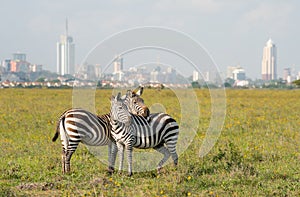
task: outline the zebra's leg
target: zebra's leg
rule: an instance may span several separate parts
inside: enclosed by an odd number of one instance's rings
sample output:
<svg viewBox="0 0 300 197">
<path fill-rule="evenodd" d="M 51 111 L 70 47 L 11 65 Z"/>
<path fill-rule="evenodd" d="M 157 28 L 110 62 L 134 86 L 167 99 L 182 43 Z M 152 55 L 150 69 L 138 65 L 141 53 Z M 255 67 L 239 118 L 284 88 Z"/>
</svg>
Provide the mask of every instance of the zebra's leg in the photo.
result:
<svg viewBox="0 0 300 197">
<path fill-rule="evenodd" d="M 70 171 L 70 163 L 71 157 L 74 152 L 73 150 L 68 150 L 66 151 L 65 164 L 65 169 L 66 173 L 69 173 Z"/>
<path fill-rule="evenodd" d="M 133 149 L 131 145 L 127 145 L 126 148 L 127 157 L 128 167 L 128 176 L 132 176 L 132 157 Z"/>
<path fill-rule="evenodd" d="M 118 150 L 118 149 L 117 145 L 115 141 L 112 141 L 109 145 L 109 164 L 108 171 L 109 173 L 113 173 L 114 172 L 114 168 L 117 154 Z"/>
<path fill-rule="evenodd" d="M 177 166 L 178 162 L 178 156 L 176 150 L 176 143 L 175 145 L 172 143 L 168 143 L 167 141 L 166 145 L 172 157 L 174 164 L 175 168 Z"/>
<path fill-rule="evenodd" d="M 64 148 L 63 147 L 62 154 L 62 174 L 65 174 L 66 172 L 66 164 L 65 166 L 66 158 L 66 152 Z"/>
<path fill-rule="evenodd" d="M 163 159 L 159 162 L 157 169 L 157 172 L 160 173 L 164 163 L 167 161 L 170 156 L 170 152 L 169 151 L 164 145 L 161 145 L 157 147 L 154 147 L 155 150 L 164 155 Z"/>
<path fill-rule="evenodd" d="M 175 152 L 171 152 L 171 154 L 174 164 L 175 167 L 177 167 L 178 163 L 178 156 L 176 152 L 175 150 Z"/>
<path fill-rule="evenodd" d="M 123 165 L 124 155 L 124 145 L 120 143 L 117 143 L 118 150 L 119 154 L 119 160 L 120 158 L 119 165 L 119 173 L 120 175 L 123 169 Z"/>
</svg>

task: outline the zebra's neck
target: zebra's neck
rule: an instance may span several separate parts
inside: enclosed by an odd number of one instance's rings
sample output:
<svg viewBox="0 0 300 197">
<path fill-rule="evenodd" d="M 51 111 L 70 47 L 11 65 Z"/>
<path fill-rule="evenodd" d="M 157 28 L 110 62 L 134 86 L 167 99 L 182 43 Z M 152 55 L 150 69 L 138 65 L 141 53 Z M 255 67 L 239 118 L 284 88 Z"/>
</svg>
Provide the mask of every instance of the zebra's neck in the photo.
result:
<svg viewBox="0 0 300 197">
<path fill-rule="evenodd" d="M 111 123 L 113 132 L 116 132 L 118 130 L 123 130 L 127 132 L 128 130 L 129 132 L 130 126 L 131 125 L 126 125 L 125 123 L 119 122 L 121 121 L 111 119 Z"/>
</svg>

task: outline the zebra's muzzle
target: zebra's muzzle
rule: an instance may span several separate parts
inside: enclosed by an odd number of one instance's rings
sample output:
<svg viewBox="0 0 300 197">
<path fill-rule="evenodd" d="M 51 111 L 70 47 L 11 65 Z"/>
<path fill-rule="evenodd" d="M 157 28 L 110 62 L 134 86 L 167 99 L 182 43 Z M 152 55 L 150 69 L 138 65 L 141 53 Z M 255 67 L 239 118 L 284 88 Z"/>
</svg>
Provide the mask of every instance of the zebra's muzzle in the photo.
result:
<svg viewBox="0 0 300 197">
<path fill-rule="evenodd" d="M 137 115 L 139 115 L 144 117 L 148 117 L 150 115 L 150 111 L 148 107 L 145 106 L 141 108 L 144 110 Z"/>
</svg>

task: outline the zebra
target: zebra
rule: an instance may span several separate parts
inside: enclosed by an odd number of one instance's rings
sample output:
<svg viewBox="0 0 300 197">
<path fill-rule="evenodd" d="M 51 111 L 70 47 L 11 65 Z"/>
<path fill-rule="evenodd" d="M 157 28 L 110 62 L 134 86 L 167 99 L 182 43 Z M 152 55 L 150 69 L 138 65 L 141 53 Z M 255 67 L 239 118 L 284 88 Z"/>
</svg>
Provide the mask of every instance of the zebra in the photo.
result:
<svg viewBox="0 0 300 197">
<path fill-rule="evenodd" d="M 74 108 L 65 111 L 60 117 L 58 121 L 55 134 L 52 140 L 54 143 L 60 134 L 61 138 L 62 144 L 62 173 L 65 174 L 70 172 L 70 162 L 72 155 L 77 148 L 80 142 L 87 145 L 94 146 L 101 146 L 108 145 L 108 155 L 109 161 L 108 172 L 112 173 L 114 170 L 112 163 L 115 161 L 116 154 L 113 150 L 114 156 L 112 153 L 112 149 L 116 149 L 115 142 L 111 135 L 111 128 L 110 113 L 104 114 L 99 116 L 92 113 L 86 110 L 78 108 Z M 144 104 L 144 100 L 140 97 L 143 92 L 143 87 L 140 87 L 135 91 L 128 90 L 123 102 L 130 108 L 132 113 L 139 115 L 146 116 L 149 114 L 149 110 Z"/>
<path fill-rule="evenodd" d="M 163 113 L 157 113 L 151 114 L 147 117 L 138 116 L 129 112 L 128 108 L 122 99 L 120 93 L 115 97 L 113 95 L 111 98 L 111 114 L 112 136 L 116 142 L 117 148 L 119 152 L 120 163 L 119 164 L 119 171 L 121 172 L 123 168 L 124 152 L 126 150 L 128 166 L 128 175 L 131 176 L 132 174 L 132 154 L 133 148 L 137 148 L 144 149 L 153 148 L 160 153 L 163 154 L 163 159 L 158 163 L 157 170 L 159 174 L 163 165 L 168 159 L 171 154 L 175 167 L 178 163 L 178 156 L 176 150 L 176 146 L 178 138 L 179 132 L 179 127 L 176 121 L 170 115 Z M 114 159 L 116 158 L 112 158 L 112 164 L 114 164 Z"/>
</svg>

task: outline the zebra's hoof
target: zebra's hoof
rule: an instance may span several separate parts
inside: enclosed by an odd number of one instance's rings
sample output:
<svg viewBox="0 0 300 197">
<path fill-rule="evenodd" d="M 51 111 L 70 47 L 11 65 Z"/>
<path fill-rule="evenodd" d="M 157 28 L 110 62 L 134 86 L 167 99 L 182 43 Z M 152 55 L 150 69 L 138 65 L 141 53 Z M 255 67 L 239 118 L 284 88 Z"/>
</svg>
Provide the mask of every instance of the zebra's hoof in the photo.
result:
<svg viewBox="0 0 300 197">
<path fill-rule="evenodd" d="M 160 174 L 162 173 L 162 169 L 164 169 L 162 167 L 158 167 L 157 169 L 157 173 Z"/>
<path fill-rule="evenodd" d="M 112 167 L 108 167 L 107 173 L 108 172 L 110 174 L 114 173 L 114 168 Z"/>
</svg>

